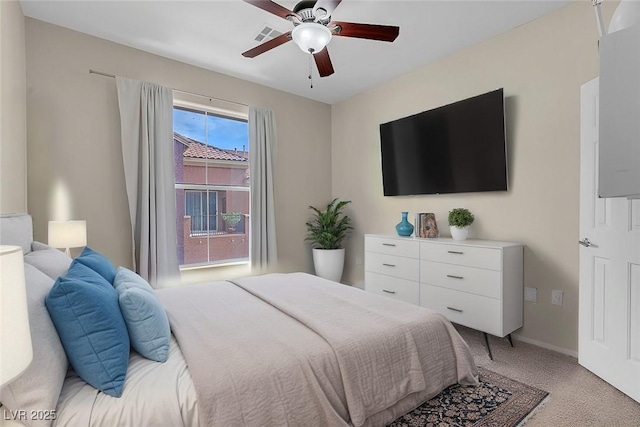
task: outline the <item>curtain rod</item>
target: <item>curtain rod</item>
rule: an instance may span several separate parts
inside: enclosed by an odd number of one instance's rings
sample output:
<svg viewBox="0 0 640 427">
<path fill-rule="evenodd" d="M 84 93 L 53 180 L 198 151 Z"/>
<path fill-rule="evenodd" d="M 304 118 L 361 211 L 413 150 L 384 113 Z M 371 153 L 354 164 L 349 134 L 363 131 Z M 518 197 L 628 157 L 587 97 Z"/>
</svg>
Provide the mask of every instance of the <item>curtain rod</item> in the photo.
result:
<svg viewBox="0 0 640 427">
<path fill-rule="evenodd" d="M 208 96 L 176 89 L 171 89 L 175 91 L 186 94 L 204 98 L 213 99 L 221 101 L 235 104 L 247 107 L 249 107 L 249 105 L 242 103 L 222 98 L 215 97 L 211 96 Z M 116 78 L 115 75 L 91 69 L 89 69 L 89 73 L 103 76 L 112 78 Z"/>
</svg>

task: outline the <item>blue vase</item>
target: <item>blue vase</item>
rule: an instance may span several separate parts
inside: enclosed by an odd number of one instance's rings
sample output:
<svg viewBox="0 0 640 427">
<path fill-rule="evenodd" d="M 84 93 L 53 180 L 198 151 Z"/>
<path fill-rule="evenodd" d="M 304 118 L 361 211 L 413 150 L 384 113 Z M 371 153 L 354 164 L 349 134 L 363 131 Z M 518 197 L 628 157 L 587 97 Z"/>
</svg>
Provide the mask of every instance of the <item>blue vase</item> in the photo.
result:
<svg viewBox="0 0 640 427">
<path fill-rule="evenodd" d="M 414 226 L 410 223 L 407 221 L 408 212 L 402 212 L 402 221 L 396 225 L 396 230 L 399 236 L 405 236 L 405 237 L 409 236 L 413 233 L 414 229 Z"/>
</svg>

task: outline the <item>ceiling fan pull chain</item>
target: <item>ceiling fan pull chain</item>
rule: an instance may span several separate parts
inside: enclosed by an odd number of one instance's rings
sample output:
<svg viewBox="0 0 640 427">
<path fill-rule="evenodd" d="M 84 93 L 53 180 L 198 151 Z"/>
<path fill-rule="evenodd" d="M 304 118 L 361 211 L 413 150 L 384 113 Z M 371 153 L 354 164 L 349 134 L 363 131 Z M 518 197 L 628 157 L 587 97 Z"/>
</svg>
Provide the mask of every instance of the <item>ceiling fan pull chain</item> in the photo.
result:
<svg viewBox="0 0 640 427">
<path fill-rule="evenodd" d="M 313 89 L 312 69 L 312 56 L 313 58 L 312 50 L 310 50 L 309 59 L 309 73 L 308 77 L 310 81 L 310 88 Z"/>
</svg>

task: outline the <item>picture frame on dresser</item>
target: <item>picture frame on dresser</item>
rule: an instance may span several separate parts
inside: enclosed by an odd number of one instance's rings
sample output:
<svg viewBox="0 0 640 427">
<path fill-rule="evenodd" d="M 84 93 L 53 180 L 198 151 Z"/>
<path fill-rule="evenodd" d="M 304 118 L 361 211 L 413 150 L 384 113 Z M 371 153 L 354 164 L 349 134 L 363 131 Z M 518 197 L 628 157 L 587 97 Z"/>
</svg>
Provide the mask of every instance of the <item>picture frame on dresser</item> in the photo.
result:
<svg viewBox="0 0 640 427">
<path fill-rule="evenodd" d="M 399 238 L 395 236 L 367 234 L 365 238 L 365 290 L 440 312 L 452 322 L 483 332 L 489 355 L 493 359 L 488 334 L 508 339 L 512 347 L 511 333 L 523 326 L 524 287 L 523 274 L 523 245 L 519 243 L 472 239 L 459 242 L 450 238 L 427 239 L 417 238 Z"/>
<path fill-rule="evenodd" d="M 415 233 L 415 237 L 426 238 L 439 238 L 439 233 L 435 213 L 417 213 L 416 216 L 416 225 L 415 225 L 417 232 Z"/>
</svg>

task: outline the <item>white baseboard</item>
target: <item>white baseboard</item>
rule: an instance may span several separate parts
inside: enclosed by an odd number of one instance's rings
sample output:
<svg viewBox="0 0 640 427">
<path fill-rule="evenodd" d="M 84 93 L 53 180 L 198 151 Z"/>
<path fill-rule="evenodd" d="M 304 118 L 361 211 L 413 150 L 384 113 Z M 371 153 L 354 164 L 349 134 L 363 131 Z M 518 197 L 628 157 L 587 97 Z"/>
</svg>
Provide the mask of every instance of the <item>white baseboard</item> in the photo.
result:
<svg viewBox="0 0 640 427">
<path fill-rule="evenodd" d="M 364 290 L 364 285 L 365 287 L 364 281 L 357 281 L 353 282 L 349 281 L 344 281 L 346 282 L 341 282 L 352 287 L 358 288 L 362 290 Z M 0 0 L 1 1 L 3 0 Z"/>
<path fill-rule="evenodd" d="M 363 291 L 365 285 L 363 281 L 358 281 L 356 282 L 350 283 L 351 286 L 362 289 Z"/>
<path fill-rule="evenodd" d="M 576 351 L 563 348 L 529 338 L 520 336 L 512 333 L 512 337 L 514 340 L 521 341 L 527 343 L 563 354 L 574 357 L 574 358 L 578 358 L 578 352 Z"/>
</svg>

